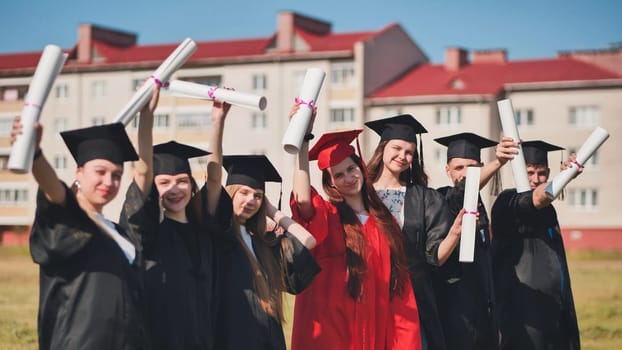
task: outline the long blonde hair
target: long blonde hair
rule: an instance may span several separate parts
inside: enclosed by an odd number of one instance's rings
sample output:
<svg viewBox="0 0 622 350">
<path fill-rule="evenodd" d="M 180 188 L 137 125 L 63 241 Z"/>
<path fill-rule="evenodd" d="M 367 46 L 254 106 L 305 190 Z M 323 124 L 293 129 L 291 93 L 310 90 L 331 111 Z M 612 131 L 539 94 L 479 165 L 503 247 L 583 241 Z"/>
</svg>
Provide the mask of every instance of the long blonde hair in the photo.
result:
<svg viewBox="0 0 622 350">
<path fill-rule="evenodd" d="M 272 252 L 273 247 L 279 240 L 268 240 L 266 236 L 266 208 L 265 201 L 262 200 L 261 206 L 258 212 L 252 217 L 247 220 L 245 226 L 252 240 L 255 254 L 255 256 L 243 241 L 239 225 L 235 228 L 236 237 L 244 250 L 253 270 L 253 285 L 260 304 L 263 310 L 280 323 L 284 322 L 282 293 L 285 289 L 284 272 L 286 261 L 280 264 L 274 256 Z M 235 194 L 239 191 L 242 185 L 235 184 L 226 186 L 226 190 L 230 197 L 234 198 Z M 285 238 L 280 243 L 284 245 L 288 243 Z"/>
</svg>

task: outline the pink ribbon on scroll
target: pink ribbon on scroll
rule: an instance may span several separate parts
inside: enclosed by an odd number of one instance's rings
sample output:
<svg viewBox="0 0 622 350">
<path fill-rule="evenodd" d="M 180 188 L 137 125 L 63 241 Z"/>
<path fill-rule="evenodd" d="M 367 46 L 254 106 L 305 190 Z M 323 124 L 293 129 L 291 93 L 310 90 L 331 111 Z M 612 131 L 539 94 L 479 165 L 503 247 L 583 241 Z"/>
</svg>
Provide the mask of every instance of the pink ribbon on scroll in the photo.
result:
<svg viewBox="0 0 622 350">
<path fill-rule="evenodd" d="M 309 106 L 312 110 L 314 107 L 314 100 L 312 100 L 308 101 L 308 102 L 301 99 L 297 97 L 295 99 L 295 103 L 298 104 L 303 104 Z"/>
</svg>

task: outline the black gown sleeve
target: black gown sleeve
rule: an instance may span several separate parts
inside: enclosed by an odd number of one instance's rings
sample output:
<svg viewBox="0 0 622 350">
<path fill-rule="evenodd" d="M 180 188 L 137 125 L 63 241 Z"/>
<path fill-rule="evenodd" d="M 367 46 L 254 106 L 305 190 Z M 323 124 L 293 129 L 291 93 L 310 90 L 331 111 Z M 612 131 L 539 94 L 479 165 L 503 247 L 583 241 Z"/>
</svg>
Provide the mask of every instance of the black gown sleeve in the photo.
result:
<svg viewBox="0 0 622 350">
<path fill-rule="evenodd" d="M 160 212 L 158 192 L 154 184 L 147 197 L 143 199 L 143 196 L 135 181 L 132 181 L 126 193 L 119 220 L 119 224 L 127 233 L 132 243 L 134 243 L 138 251 L 143 251 L 145 246 L 149 244 L 149 240 L 150 236 L 155 234 L 160 221 Z"/>
<path fill-rule="evenodd" d="M 30 237 L 30 251 L 34 262 L 42 266 L 61 262 L 73 256 L 83 250 L 89 243 L 93 236 L 93 232 L 98 232 L 96 226 L 79 206 L 73 192 L 63 183 L 66 193 L 64 206 L 49 201 L 43 192 L 39 189 L 37 193 L 37 207 Z"/>
<path fill-rule="evenodd" d="M 441 243 L 447 235 L 449 229 L 454 220 L 451 216 L 447 205 L 442 195 L 434 189 L 426 188 L 425 190 L 425 212 L 424 210 L 426 239 L 425 244 L 425 258 L 428 263 L 434 266 L 438 266 L 438 250 Z"/>
<path fill-rule="evenodd" d="M 289 294 L 298 294 L 308 287 L 321 269 L 312 256 L 309 250 L 293 235 L 286 231 L 283 235 L 279 236 L 278 243 L 273 248 L 273 253 L 278 262 L 283 262 L 284 270 L 283 272 L 286 290 Z"/>
</svg>

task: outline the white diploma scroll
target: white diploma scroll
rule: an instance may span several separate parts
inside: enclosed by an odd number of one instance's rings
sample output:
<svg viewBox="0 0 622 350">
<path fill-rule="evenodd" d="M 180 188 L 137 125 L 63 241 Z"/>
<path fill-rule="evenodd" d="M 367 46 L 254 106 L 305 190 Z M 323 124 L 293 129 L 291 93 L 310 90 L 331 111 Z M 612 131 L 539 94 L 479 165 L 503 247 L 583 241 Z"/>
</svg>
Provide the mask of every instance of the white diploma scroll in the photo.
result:
<svg viewBox="0 0 622 350">
<path fill-rule="evenodd" d="M 462 221 L 460 244 L 459 259 L 460 262 L 468 262 L 470 263 L 474 261 L 474 254 L 476 234 L 476 229 L 480 179 L 480 167 L 468 167 L 467 169 L 463 207 L 465 210 Z"/>
<path fill-rule="evenodd" d="M 301 146 L 312 115 L 313 109 L 316 103 L 324 79 L 326 75 L 324 71 L 318 68 L 308 68 L 306 73 L 298 99 L 300 103 L 300 107 L 295 115 L 291 119 L 282 140 L 282 144 L 285 151 L 291 154 L 297 154 Z"/>
<path fill-rule="evenodd" d="M 510 99 L 505 99 L 497 102 L 502 127 L 504 136 L 509 136 L 516 142 L 520 143 L 520 139 L 517 126 L 515 120 L 513 108 Z M 517 193 L 525 192 L 531 190 L 530 183 L 528 178 L 524 156 L 522 148 L 519 143 L 518 152 L 510 162 L 516 187 Z"/>
<path fill-rule="evenodd" d="M 576 154 L 576 162 L 574 163 L 568 168 L 560 172 L 547 186 L 545 190 L 552 198 L 557 198 L 566 185 L 575 177 L 579 170 L 609 137 L 609 133 L 604 129 L 598 126 L 591 134 L 581 147 Z"/>
<path fill-rule="evenodd" d="M 180 68 L 197 49 L 196 43 L 191 38 L 186 38 L 166 59 L 154 72 L 148 80 L 134 94 L 130 100 L 118 114 L 113 122 L 120 122 L 127 126 L 141 109 L 147 104 L 150 99 L 157 84 L 161 84 L 169 80 L 173 73 Z"/>
<path fill-rule="evenodd" d="M 216 100 L 226 102 L 230 104 L 262 111 L 267 107 L 267 100 L 264 96 L 254 95 L 253 94 L 224 89 L 213 86 L 179 80 L 173 80 L 168 83 L 167 89 L 175 96 L 202 99 Z"/>
<path fill-rule="evenodd" d="M 55 45 L 47 45 L 44 49 L 28 89 L 21 115 L 22 133 L 18 135 L 12 147 L 7 167 L 12 171 L 16 173 L 25 173 L 31 170 L 35 146 L 35 141 L 36 133 L 34 127 L 35 123 L 39 120 L 41 112 L 51 89 L 64 64 L 67 55 L 63 53 L 62 49 Z"/>
</svg>

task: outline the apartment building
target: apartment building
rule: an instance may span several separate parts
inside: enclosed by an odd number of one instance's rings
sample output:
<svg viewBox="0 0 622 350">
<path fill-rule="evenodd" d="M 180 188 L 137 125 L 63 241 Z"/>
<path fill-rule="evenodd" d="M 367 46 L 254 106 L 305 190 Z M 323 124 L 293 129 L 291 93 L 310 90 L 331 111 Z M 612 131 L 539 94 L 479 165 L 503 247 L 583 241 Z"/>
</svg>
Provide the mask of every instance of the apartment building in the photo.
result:
<svg viewBox="0 0 622 350">
<path fill-rule="evenodd" d="M 613 183 L 622 165 L 622 159 L 615 151 L 621 145 L 617 137 L 622 131 L 622 62 L 619 49 L 583 52 L 565 52 L 554 58 L 511 61 L 504 50 L 467 51 L 460 48 L 447 48 L 445 63 L 431 64 L 424 52 L 399 24 L 391 23 L 382 28 L 360 32 L 335 33 L 328 22 L 287 11 L 278 14 L 274 34 L 268 37 L 215 41 L 197 41 L 198 49 L 173 78 L 233 88 L 266 96 L 269 106 L 262 112 L 233 107 L 228 118 L 224 138 L 224 154 L 266 154 L 283 174 L 284 204 L 289 197 L 294 157 L 282 151 L 281 138 L 287 127 L 289 111 L 300 88 L 307 68 L 318 67 L 327 73 L 318 102 L 318 116 L 314 133 L 318 135 L 328 130 L 359 127 L 366 121 L 397 113 L 411 113 L 425 125 L 429 133 L 423 136 L 426 168 L 434 188 L 448 183 L 444 172 L 445 149 L 431 140 L 454 132 L 471 131 L 493 139 L 499 139 L 500 129 L 496 101 L 503 98 L 512 98 L 522 139 L 542 138 L 572 150 L 578 148 L 596 125 L 604 127 L 613 135 L 586 167 L 586 173 L 569 186 L 566 201 L 556 203 L 562 224 L 576 236 L 598 230 L 622 234 L 622 219 L 615 216 L 616 200 L 622 193 Z M 48 98 L 40 120 L 44 126 L 43 151 L 64 181 L 72 183 L 75 164 L 59 136 L 60 131 L 111 122 L 139 85 L 179 44 L 137 45 L 137 34 L 84 23 L 78 29 L 76 46 L 66 49 L 69 57 Z M 41 52 L 0 54 L 0 231 L 26 231 L 34 215 L 36 187 L 31 175 L 17 175 L 5 169 L 10 151 L 9 132 L 13 118 L 21 112 L 24 97 Z M 154 142 L 164 142 L 173 139 L 207 149 L 211 102 L 174 97 L 163 90 L 154 125 Z M 127 164 L 119 197 L 106 208 L 106 216 L 116 220 L 133 169 Z M 366 130 L 360 139 L 366 156 L 370 156 L 378 137 Z M 205 159 L 199 159 L 192 164 L 195 177 L 201 184 L 205 174 Z M 270 184 L 266 190 L 274 203 L 279 194 L 280 186 Z M 504 187 L 513 186 L 510 168 L 503 169 Z M 136 129 L 134 123 L 126 128 L 135 141 Z M 319 187 L 319 173 L 314 171 L 313 183 Z M 488 160 L 495 155 L 485 150 L 483 159 Z M 494 197 L 486 196 L 489 206 Z"/>
<path fill-rule="evenodd" d="M 381 114 L 412 113 L 428 128 L 429 134 L 424 136 L 424 157 L 432 188 L 450 183 L 444 172 L 446 161 L 446 148 L 436 143 L 432 139 L 467 130 L 497 141 L 502 134 L 497 105 L 498 100 L 511 98 L 520 135 L 523 140 L 541 139 L 566 148 L 566 152 L 553 152 L 549 156 L 552 177 L 559 173 L 558 163 L 571 152 L 576 152 L 595 128 L 599 126 L 608 130 L 611 137 L 585 165 L 584 173 L 568 185 L 564 200 L 554 202 L 568 243 L 583 240 L 592 233 L 604 238 L 602 247 L 614 243 L 613 247 L 622 248 L 622 221 L 617 213 L 622 189 L 616 185 L 617 175 L 622 169 L 622 158 L 618 151 L 622 145 L 619 135 L 622 131 L 622 80 L 620 74 L 622 66 L 622 49 L 615 49 L 560 53 L 556 58 L 513 61 L 508 60 L 506 51 L 502 49 L 469 52 L 464 49 L 451 47 L 446 50 L 445 62 L 441 64 L 425 63 L 413 69 L 396 81 L 375 91 L 366 98 L 366 118 L 373 118 Z M 501 169 L 503 188 L 514 187 L 510 165 Z M 490 184 L 482 194 L 489 210 L 494 199 L 490 192 Z M 494 160 L 494 147 L 483 151 L 482 161 Z M 575 243 L 580 246 L 586 246 L 580 242 Z"/>
</svg>

